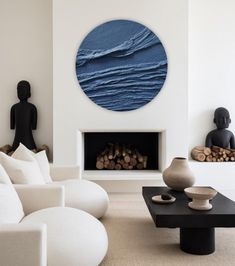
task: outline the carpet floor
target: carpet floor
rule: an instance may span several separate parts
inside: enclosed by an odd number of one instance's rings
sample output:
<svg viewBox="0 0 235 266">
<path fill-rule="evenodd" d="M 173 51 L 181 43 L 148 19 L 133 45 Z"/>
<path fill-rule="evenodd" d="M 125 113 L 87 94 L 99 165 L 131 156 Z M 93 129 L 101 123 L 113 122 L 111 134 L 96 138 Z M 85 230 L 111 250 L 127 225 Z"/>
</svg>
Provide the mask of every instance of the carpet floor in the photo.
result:
<svg viewBox="0 0 235 266">
<path fill-rule="evenodd" d="M 140 194 L 110 194 L 110 204 L 109 209 L 105 217 L 101 220 L 107 230 L 109 241 L 109 246 L 108 253 L 100 266 L 151 266 L 155 265 L 164 266 L 213 266 L 235 266 L 235 228 L 217 228 L 215 233 L 216 243 L 216 250 L 213 254 L 201 256 L 187 254 L 180 250 L 179 245 L 179 229 L 156 228 L 152 220 L 142 197 Z"/>
</svg>

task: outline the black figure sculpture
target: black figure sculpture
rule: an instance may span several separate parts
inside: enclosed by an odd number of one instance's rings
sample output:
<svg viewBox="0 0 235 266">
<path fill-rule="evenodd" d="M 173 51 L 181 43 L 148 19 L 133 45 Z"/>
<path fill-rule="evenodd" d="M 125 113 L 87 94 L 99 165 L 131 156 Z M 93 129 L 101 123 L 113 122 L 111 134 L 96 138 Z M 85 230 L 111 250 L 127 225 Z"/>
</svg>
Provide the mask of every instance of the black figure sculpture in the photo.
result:
<svg viewBox="0 0 235 266">
<path fill-rule="evenodd" d="M 33 138 L 32 131 L 36 129 L 37 123 L 37 110 L 35 106 L 27 101 L 31 95 L 30 90 L 30 82 L 23 80 L 18 83 L 17 87 L 17 91 L 18 97 L 21 101 L 18 103 L 13 105 L 11 109 L 10 120 L 10 125 L 11 129 L 15 129 L 15 136 L 12 148 L 13 152 L 18 147 L 20 143 L 24 144 L 28 149 L 37 149 Z"/>
<path fill-rule="evenodd" d="M 227 109 L 223 108 L 224 107 L 220 107 L 215 110 L 214 115 L 214 123 L 215 123 L 217 127 L 218 128 L 209 132 L 206 138 L 206 147 L 218 146 L 222 148 L 235 148 L 235 142 L 234 135 L 231 131 L 227 130 L 226 130 L 231 122 L 230 115 Z"/>
</svg>

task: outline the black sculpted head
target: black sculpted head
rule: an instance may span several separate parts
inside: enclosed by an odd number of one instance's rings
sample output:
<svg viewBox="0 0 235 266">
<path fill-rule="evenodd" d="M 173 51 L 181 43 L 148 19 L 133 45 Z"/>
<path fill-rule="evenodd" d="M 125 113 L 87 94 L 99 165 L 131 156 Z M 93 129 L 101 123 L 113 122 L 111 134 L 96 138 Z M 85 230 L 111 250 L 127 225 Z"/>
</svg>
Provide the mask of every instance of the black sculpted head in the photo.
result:
<svg viewBox="0 0 235 266">
<path fill-rule="evenodd" d="M 22 81 L 18 82 L 17 87 L 17 92 L 18 98 L 21 100 L 19 101 L 24 101 L 31 97 L 30 87 L 30 83 L 29 82 L 25 80 L 20 80 Z"/>
<path fill-rule="evenodd" d="M 223 129 L 228 128 L 230 123 L 231 123 L 231 120 L 229 112 L 226 108 L 222 107 L 220 107 L 216 109 L 214 113 L 214 122 L 216 125 L 218 129 Z"/>
<path fill-rule="evenodd" d="M 214 112 L 214 120 L 213 120 L 216 125 L 217 129 L 212 130 L 208 133 L 206 138 L 205 145 L 207 147 L 212 148 L 212 146 L 217 146 L 225 149 L 230 148 L 234 149 L 235 147 L 235 140 L 234 135 L 231 131 L 227 130 L 231 121 L 230 115 L 228 110 L 227 109 L 223 107 L 218 107 Z"/>
</svg>

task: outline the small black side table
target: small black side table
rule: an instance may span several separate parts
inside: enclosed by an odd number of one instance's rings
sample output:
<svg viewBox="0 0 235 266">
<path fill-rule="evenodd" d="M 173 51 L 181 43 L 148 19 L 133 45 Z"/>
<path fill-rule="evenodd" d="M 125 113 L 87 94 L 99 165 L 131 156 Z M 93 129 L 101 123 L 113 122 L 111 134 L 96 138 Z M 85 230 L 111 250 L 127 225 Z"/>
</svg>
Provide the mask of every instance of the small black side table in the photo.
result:
<svg viewBox="0 0 235 266">
<path fill-rule="evenodd" d="M 235 203 L 231 200 L 219 193 L 215 197 L 211 202 L 213 208 L 208 211 L 203 211 L 193 210 L 188 207 L 188 202 L 191 201 L 187 197 L 184 192 L 178 192 L 165 187 L 142 187 L 142 193 L 147 206 L 154 222 L 157 227 L 175 228 L 180 227 L 180 246 L 182 250 L 188 253 L 202 255 L 212 254 L 215 250 L 215 227 L 235 227 Z M 176 201 L 171 204 L 157 204 L 152 201 L 152 196 L 158 195 L 165 193 L 169 193 L 175 197 Z"/>
</svg>

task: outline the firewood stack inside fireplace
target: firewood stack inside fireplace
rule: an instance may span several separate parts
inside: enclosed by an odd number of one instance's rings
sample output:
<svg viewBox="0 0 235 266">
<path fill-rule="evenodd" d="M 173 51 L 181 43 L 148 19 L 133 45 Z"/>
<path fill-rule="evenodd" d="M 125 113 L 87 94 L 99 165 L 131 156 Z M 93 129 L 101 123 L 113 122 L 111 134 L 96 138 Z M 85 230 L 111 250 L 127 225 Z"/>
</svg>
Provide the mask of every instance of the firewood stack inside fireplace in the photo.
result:
<svg viewBox="0 0 235 266">
<path fill-rule="evenodd" d="M 148 168 L 147 167 L 147 161 L 148 157 L 145 155 L 140 153 L 138 149 L 135 147 L 129 144 L 113 143 L 108 143 L 104 149 L 98 155 L 96 159 L 96 168 L 100 170 L 106 169 L 111 170 L 123 170 L 121 169 L 128 170 L 136 169 L 140 170 Z"/>
<path fill-rule="evenodd" d="M 84 170 L 100 171 L 101 170 L 139 170 L 143 171 L 154 170 L 158 170 L 158 160 L 160 152 L 158 142 L 159 136 L 159 132 L 85 132 L 83 136 L 84 144 L 84 155 L 83 159 L 84 163 Z"/>
</svg>

